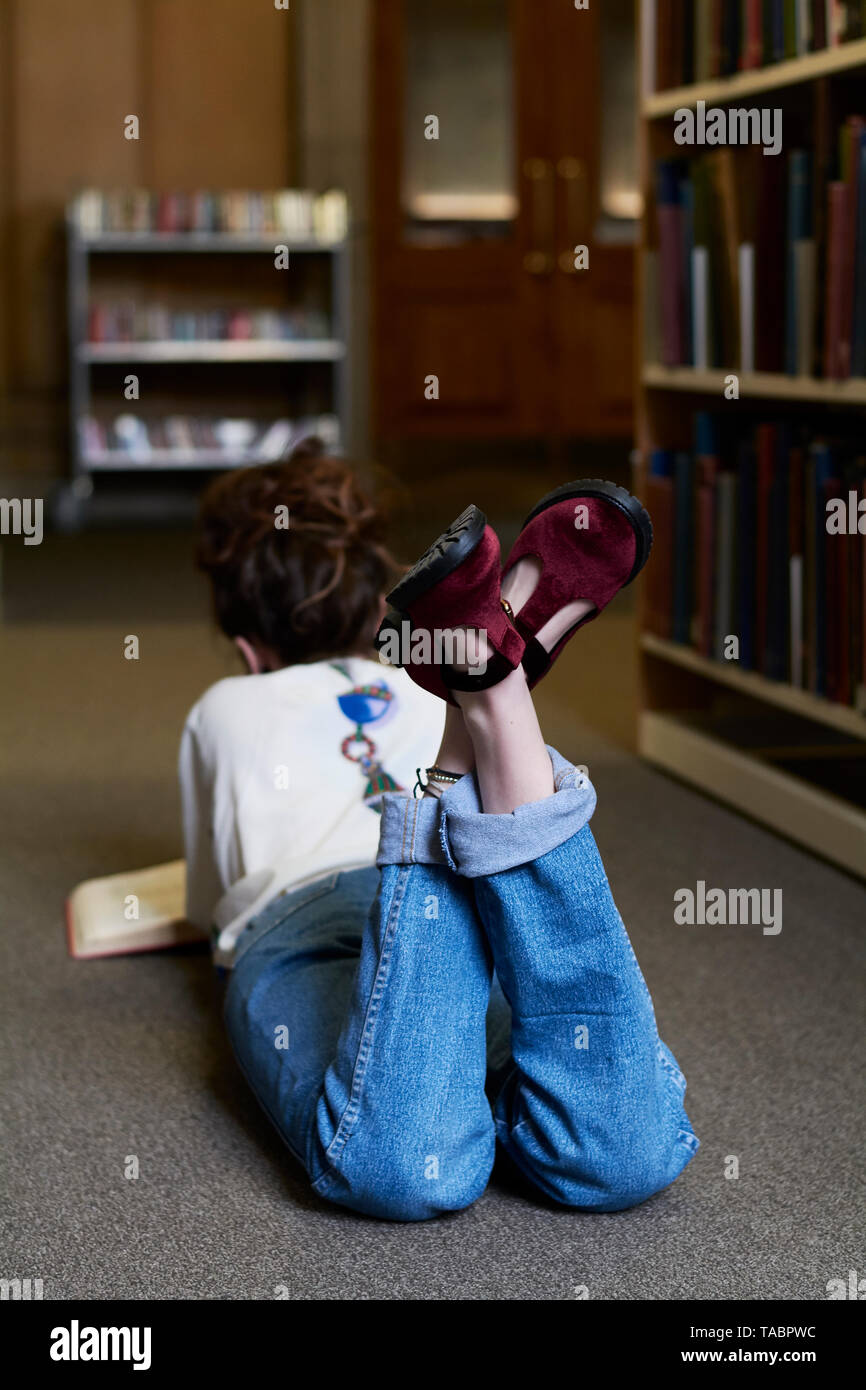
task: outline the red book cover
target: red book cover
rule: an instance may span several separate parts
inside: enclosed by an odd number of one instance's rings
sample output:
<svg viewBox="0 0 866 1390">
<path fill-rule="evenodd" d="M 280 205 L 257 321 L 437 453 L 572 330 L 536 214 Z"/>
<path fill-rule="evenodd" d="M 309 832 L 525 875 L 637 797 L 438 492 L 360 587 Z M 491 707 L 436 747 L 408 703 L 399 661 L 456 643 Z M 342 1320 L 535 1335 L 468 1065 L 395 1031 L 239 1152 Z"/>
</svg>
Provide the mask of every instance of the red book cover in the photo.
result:
<svg viewBox="0 0 866 1390">
<path fill-rule="evenodd" d="M 652 558 L 647 571 L 646 628 L 660 637 L 670 639 L 672 635 L 673 569 L 674 549 L 674 499 L 672 478 L 649 475 L 645 485 L 646 506 L 652 519 L 654 537 Z"/>
<path fill-rule="evenodd" d="M 824 376 L 830 379 L 843 379 L 849 376 L 851 355 L 850 328 L 845 338 L 845 295 L 850 293 L 850 270 L 847 263 L 850 231 L 850 189 L 846 182 L 834 181 L 828 184 L 828 220 L 826 266 L 826 310 L 824 356 Z"/>
<path fill-rule="evenodd" d="M 157 216 L 157 228 L 159 232 L 171 233 L 177 231 L 176 204 L 173 194 L 163 194 L 159 196 Z"/>
<path fill-rule="evenodd" d="M 760 68 L 763 62 L 763 23 L 762 0 L 745 0 L 744 12 L 745 16 L 744 30 L 741 36 L 741 48 L 739 64 L 741 70 Z"/>
<path fill-rule="evenodd" d="M 842 40 L 846 19 L 844 0 L 826 0 L 826 43 L 828 47 L 838 46 Z"/>
<path fill-rule="evenodd" d="M 720 467 L 720 461 L 717 456 L 697 455 L 698 482 L 696 503 L 697 517 L 697 648 L 705 656 L 713 656 L 713 636 L 715 573 L 715 559 L 716 477 Z"/>
<path fill-rule="evenodd" d="M 775 425 L 763 424 L 758 427 L 756 455 L 757 467 L 756 496 L 756 559 L 755 578 L 756 600 L 755 653 L 756 669 L 763 670 L 766 652 L 768 615 L 767 600 L 769 567 L 770 500 L 774 474 L 777 439 L 777 431 Z"/>
<path fill-rule="evenodd" d="M 99 343 L 105 341 L 106 334 L 105 329 L 105 312 L 101 305 L 92 305 L 89 312 L 88 341 L 92 343 Z"/>
</svg>

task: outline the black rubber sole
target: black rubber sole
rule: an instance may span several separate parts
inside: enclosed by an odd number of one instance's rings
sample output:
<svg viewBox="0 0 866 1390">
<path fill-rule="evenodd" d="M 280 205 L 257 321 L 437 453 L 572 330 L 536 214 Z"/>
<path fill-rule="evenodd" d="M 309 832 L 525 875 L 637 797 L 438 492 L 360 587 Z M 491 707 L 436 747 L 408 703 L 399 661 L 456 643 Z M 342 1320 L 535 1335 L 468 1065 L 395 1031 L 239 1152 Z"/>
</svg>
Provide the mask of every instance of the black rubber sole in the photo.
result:
<svg viewBox="0 0 866 1390">
<path fill-rule="evenodd" d="M 648 560 L 653 542 L 653 530 L 650 517 L 638 499 L 614 483 L 600 479 L 584 479 L 570 482 L 555 489 L 542 498 L 525 519 L 524 526 L 545 510 L 560 502 L 583 497 L 600 498 L 619 508 L 628 519 L 636 535 L 636 553 L 633 568 L 623 587 L 632 582 Z"/>
<path fill-rule="evenodd" d="M 471 504 L 427 549 L 411 569 L 386 596 L 387 602 L 401 612 L 405 612 L 432 587 L 450 574 L 471 554 L 481 541 L 487 524 L 487 517 L 475 504 Z"/>
</svg>

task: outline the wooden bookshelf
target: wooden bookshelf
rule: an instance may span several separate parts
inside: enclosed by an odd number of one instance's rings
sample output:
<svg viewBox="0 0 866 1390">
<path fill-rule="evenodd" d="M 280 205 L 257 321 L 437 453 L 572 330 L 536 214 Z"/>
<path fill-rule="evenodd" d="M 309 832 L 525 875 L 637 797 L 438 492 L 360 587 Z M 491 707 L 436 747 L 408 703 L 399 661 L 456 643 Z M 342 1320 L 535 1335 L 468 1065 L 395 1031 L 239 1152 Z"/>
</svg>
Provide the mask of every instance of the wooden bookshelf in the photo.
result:
<svg viewBox="0 0 866 1390">
<path fill-rule="evenodd" d="M 698 100 L 704 100 L 709 105 L 723 106 L 743 98 L 815 81 L 821 78 L 852 71 L 866 66 L 866 39 L 858 39 L 838 46 L 767 66 L 698 84 L 669 89 L 646 96 L 642 104 L 643 119 L 655 120 L 671 115 L 678 109 L 695 105 Z"/>
<path fill-rule="evenodd" d="M 866 758 L 866 712 L 702 654 L 642 629 L 639 638 L 640 709 L 638 719 L 638 749 L 646 760 L 857 875 L 866 878 L 866 813 L 859 790 L 856 801 L 836 792 L 861 784 L 854 775 L 834 779 L 831 769 L 856 770 Z M 735 365 L 723 370 L 668 368 L 644 359 L 652 338 L 641 321 L 636 336 L 636 413 L 635 490 L 642 493 L 651 449 L 681 446 L 684 414 L 693 407 L 683 398 L 701 396 L 722 403 L 727 375 L 738 375 L 740 399 L 754 416 L 754 401 L 787 403 L 793 408 L 866 407 L 866 379 L 824 380 L 764 373 L 741 373 Z M 650 232 L 654 211 L 654 160 L 675 153 L 670 119 L 678 108 L 701 101 L 722 106 L 762 92 L 777 92 L 776 104 L 799 103 L 804 84 L 815 84 L 815 108 L 825 113 L 833 107 L 833 79 L 866 67 L 866 38 L 771 66 L 643 97 L 639 137 L 644 212 L 638 266 L 638 314 L 642 320 L 648 310 L 643 256 L 653 239 Z M 646 587 L 641 588 L 639 628 L 646 627 Z M 790 750 L 793 729 L 801 746 Z M 731 400 L 725 408 L 735 412 L 740 404 Z"/>
<path fill-rule="evenodd" d="M 740 397 L 787 401 L 802 401 L 834 406 L 866 406 L 866 379 L 829 380 L 772 373 L 742 373 L 735 366 L 729 370 L 702 370 L 685 367 L 670 368 L 659 364 L 644 364 L 641 373 L 642 384 L 649 389 L 707 394 L 722 399 L 726 377 L 733 373 L 738 377 Z"/>
<path fill-rule="evenodd" d="M 777 706 L 791 713 L 820 723 L 858 739 L 866 740 L 866 713 L 813 694 L 801 688 L 769 679 L 757 673 L 740 669 L 735 662 L 726 663 L 705 657 L 691 648 L 645 632 L 639 637 L 642 650 L 754 698 Z"/>
</svg>

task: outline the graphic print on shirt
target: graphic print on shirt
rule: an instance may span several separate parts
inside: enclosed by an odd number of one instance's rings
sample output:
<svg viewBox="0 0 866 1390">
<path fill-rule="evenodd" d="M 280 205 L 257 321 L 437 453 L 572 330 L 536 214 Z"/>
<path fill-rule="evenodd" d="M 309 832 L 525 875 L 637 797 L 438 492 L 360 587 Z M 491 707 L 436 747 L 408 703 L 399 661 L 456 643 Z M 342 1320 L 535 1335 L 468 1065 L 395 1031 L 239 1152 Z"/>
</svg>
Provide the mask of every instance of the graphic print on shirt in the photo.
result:
<svg viewBox="0 0 866 1390">
<path fill-rule="evenodd" d="M 341 746 L 342 755 L 349 761 L 357 763 L 366 779 L 363 801 L 377 812 L 381 812 L 381 797 L 385 792 L 404 790 L 393 777 L 383 769 L 378 759 L 376 745 L 365 731 L 365 726 L 381 721 L 390 713 L 394 695 L 384 683 L 353 685 L 351 691 L 337 697 L 341 712 L 355 725 L 354 731 L 343 739 Z M 351 682 L 349 672 L 334 662 L 333 667 Z"/>
</svg>

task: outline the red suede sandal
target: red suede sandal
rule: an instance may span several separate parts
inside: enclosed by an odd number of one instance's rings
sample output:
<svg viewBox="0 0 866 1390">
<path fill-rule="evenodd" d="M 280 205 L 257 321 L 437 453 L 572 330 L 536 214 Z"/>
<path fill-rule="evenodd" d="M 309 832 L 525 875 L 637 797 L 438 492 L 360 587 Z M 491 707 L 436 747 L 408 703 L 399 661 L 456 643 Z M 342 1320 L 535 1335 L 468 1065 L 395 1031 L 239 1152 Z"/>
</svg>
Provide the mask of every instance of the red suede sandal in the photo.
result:
<svg viewBox="0 0 866 1390">
<path fill-rule="evenodd" d="M 382 622 L 376 639 L 381 661 L 404 667 L 415 683 L 454 705 L 453 691 L 473 692 L 491 688 L 521 664 L 525 644 L 505 613 L 500 594 L 500 548 L 498 538 L 479 508 L 472 505 L 433 543 L 387 597 L 391 610 Z M 452 665 L 460 627 L 483 633 L 494 652 L 478 674 L 457 672 Z"/>
<path fill-rule="evenodd" d="M 503 578 L 521 558 L 535 557 L 543 567 L 536 587 L 513 621 L 526 644 L 523 663 L 530 689 L 543 677 L 577 629 L 597 616 L 616 594 L 636 577 L 649 557 L 653 536 L 651 520 L 639 501 L 622 488 L 600 479 L 585 479 L 568 483 L 545 496 L 528 516 L 503 569 Z M 564 635 L 550 653 L 537 641 L 537 633 L 560 609 L 579 598 L 593 602 L 595 608 Z"/>
</svg>

